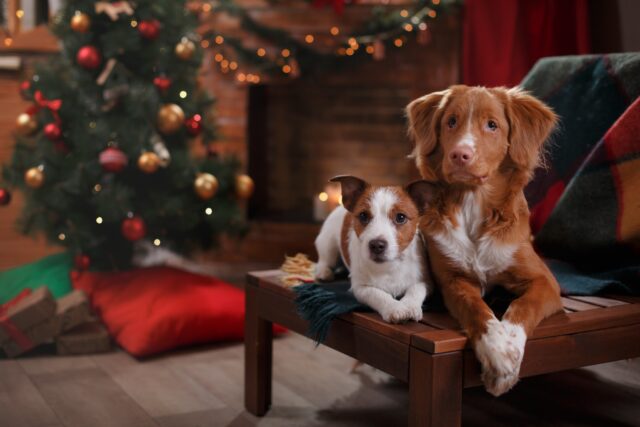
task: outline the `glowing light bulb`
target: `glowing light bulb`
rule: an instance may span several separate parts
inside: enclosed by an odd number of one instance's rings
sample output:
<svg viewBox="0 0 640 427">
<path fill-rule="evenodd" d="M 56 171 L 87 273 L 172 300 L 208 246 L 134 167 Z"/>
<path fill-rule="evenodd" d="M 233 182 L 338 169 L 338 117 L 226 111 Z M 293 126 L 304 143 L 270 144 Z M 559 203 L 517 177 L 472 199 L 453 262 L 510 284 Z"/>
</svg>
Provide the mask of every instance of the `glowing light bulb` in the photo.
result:
<svg viewBox="0 0 640 427">
<path fill-rule="evenodd" d="M 314 41 L 314 36 L 310 34 L 307 34 L 305 37 L 305 42 L 309 44 L 313 43 Z"/>
<path fill-rule="evenodd" d="M 266 50 L 263 48 L 258 48 L 256 52 L 259 57 L 264 57 L 266 54 Z"/>
<path fill-rule="evenodd" d="M 318 197 L 320 201 L 325 202 L 328 200 L 328 194 L 326 192 L 323 192 L 319 193 Z"/>
<path fill-rule="evenodd" d="M 223 43 L 224 41 L 224 37 L 223 37 L 219 35 L 215 37 L 215 43 L 219 45 Z"/>
<path fill-rule="evenodd" d="M 60 233 L 58 236 L 58 238 L 60 241 L 64 241 L 66 239 L 66 235 L 64 233 Z"/>
<path fill-rule="evenodd" d="M 154 238 L 153 244 L 156 246 L 160 246 L 161 244 L 161 240 L 157 238 L 155 240 Z"/>
<path fill-rule="evenodd" d="M 102 224 L 103 222 L 103 218 L 99 216 L 96 219 L 96 223 L 98 224 Z"/>
<path fill-rule="evenodd" d="M 290 56 L 290 50 L 288 49 L 284 49 L 281 51 L 281 55 L 286 58 Z"/>
<path fill-rule="evenodd" d="M 336 36 L 341 32 L 337 26 L 332 26 L 330 30 L 331 35 Z"/>
<path fill-rule="evenodd" d="M 180 98 L 185 99 L 188 95 L 186 91 L 182 90 L 179 94 Z"/>
<path fill-rule="evenodd" d="M 212 215 L 213 211 L 214 210 L 210 207 L 207 207 L 205 210 L 205 214 L 209 216 Z"/>
</svg>

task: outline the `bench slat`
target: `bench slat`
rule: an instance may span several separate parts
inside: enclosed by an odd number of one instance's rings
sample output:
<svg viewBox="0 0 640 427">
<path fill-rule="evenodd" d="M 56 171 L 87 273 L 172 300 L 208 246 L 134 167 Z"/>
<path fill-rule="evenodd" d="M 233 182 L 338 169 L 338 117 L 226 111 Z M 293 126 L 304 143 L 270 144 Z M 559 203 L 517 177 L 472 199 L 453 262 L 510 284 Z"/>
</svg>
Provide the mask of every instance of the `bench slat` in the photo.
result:
<svg viewBox="0 0 640 427">
<path fill-rule="evenodd" d="M 614 299 L 597 296 L 568 296 L 568 298 L 574 300 L 588 303 L 602 307 L 609 307 L 627 304 L 627 302 Z"/>
<path fill-rule="evenodd" d="M 563 307 L 571 311 L 583 311 L 596 309 L 600 308 L 600 306 L 585 302 L 565 297 L 562 297 Z"/>
<path fill-rule="evenodd" d="M 559 313 L 544 320 L 540 324 L 534 331 L 530 339 L 537 339 L 584 332 L 629 325 L 640 323 L 640 304 L 627 304 L 571 313 Z M 412 344 L 417 347 L 430 352 L 439 352 L 441 347 L 448 351 L 461 350 L 468 346 L 466 336 L 458 332 L 459 336 L 454 339 L 452 335 L 442 336 L 431 332 L 415 334 L 412 338 Z M 447 343 L 440 346 L 438 340 L 446 338 Z"/>
</svg>

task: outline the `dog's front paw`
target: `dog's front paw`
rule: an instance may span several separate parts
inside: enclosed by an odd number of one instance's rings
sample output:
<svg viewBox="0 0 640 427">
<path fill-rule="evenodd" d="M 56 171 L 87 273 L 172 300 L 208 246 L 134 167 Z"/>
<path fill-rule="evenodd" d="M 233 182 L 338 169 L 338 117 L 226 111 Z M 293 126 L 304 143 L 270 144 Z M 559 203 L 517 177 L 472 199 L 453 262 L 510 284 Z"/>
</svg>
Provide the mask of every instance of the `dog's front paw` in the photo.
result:
<svg viewBox="0 0 640 427">
<path fill-rule="evenodd" d="M 422 306 L 413 304 L 414 305 L 407 305 L 407 310 L 409 315 L 408 319 L 418 322 L 422 319 L 423 315 L 423 313 Z"/>
<path fill-rule="evenodd" d="M 487 324 L 487 331 L 475 342 L 475 352 L 482 366 L 482 379 L 488 392 L 495 396 L 503 394 L 511 389 L 517 382 L 526 342 L 526 335 L 522 327 L 511 323 L 507 321 L 501 322 L 496 319 L 492 319 Z"/>
<path fill-rule="evenodd" d="M 383 319 L 384 320 L 389 323 L 402 323 L 415 318 L 417 315 L 416 311 L 411 307 L 399 301 L 395 301 L 383 310 L 380 313 Z M 420 320 L 422 316 L 422 311 L 420 309 Z"/>
<path fill-rule="evenodd" d="M 318 262 L 316 265 L 314 275 L 315 280 L 324 281 L 330 281 L 334 279 L 334 274 L 332 269 L 326 264 L 322 262 Z"/>
</svg>

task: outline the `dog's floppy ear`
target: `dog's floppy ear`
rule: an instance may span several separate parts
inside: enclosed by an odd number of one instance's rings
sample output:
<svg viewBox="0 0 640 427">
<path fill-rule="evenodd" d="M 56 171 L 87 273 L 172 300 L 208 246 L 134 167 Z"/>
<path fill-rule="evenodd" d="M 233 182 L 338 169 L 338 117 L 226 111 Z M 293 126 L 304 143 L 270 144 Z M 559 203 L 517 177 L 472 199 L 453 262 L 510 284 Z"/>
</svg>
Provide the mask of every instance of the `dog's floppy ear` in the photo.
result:
<svg viewBox="0 0 640 427">
<path fill-rule="evenodd" d="M 515 165 L 525 171 L 530 177 L 535 168 L 541 163 L 543 145 L 557 124 L 558 117 L 549 107 L 535 97 L 517 87 L 506 90 L 507 100 L 506 111 L 510 126 L 509 137 L 509 149 L 508 154 Z"/>
<path fill-rule="evenodd" d="M 420 215 L 424 214 L 429 204 L 431 204 L 435 197 L 436 191 L 436 186 L 434 183 L 424 180 L 419 180 L 406 185 L 405 190 L 413 201 L 418 209 Z"/>
<path fill-rule="evenodd" d="M 331 182 L 338 182 L 341 184 L 342 192 L 342 204 L 348 211 L 352 212 L 358 200 L 362 195 L 369 184 L 357 177 L 345 175 L 340 175 L 330 179 Z"/>
<path fill-rule="evenodd" d="M 406 108 L 406 113 L 408 120 L 408 133 L 411 139 L 415 142 L 415 146 L 412 156 L 416 158 L 417 165 L 424 178 L 434 180 L 436 179 L 435 173 L 431 169 L 425 162 L 425 158 L 435 150 L 438 142 L 439 124 L 446 97 L 450 94 L 450 89 L 432 93 L 413 100 Z"/>
</svg>

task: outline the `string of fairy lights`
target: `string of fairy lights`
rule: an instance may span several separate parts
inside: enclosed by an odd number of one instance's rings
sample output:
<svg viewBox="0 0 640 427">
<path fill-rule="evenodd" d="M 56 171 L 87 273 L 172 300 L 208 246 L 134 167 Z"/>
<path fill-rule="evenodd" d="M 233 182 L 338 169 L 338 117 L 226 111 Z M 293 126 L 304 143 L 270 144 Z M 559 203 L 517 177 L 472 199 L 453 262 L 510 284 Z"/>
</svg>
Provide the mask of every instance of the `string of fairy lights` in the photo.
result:
<svg viewBox="0 0 640 427">
<path fill-rule="evenodd" d="M 249 11 L 230 0 L 216 0 L 201 3 L 199 12 L 203 21 L 209 20 L 213 14 L 226 14 L 239 20 L 241 29 L 261 42 L 258 46 L 250 45 L 240 37 L 228 35 L 213 29 L 207 30 L 202 34 L 201 47 L 212 52 L 213 64 L 221 73 L 230 75 L 240 83 L 258 84 L 266 77 L 286 76 L 294 78 L 328 68 L 339 63 L 347 63 L 357 58 L 371 58 L 379 61 L 385 58 L 387 49 L 399 49 L 406 45 L 413 36 L 419 44 L 427 45 L 432 39 L 430 23 L 449 8 L 458 6 L 460 2 L 456 0 L 417 0 L 402 7 L 394 6 L 380 6 L 375 8 L 371 18 L 361 29 L 347 33 L 337 23 L 319 32 L 295 35 L 281 28 L 271 28 L 253 19 Z M 309 13 L 314 13 L 310 6 Z"/>
</svg>

